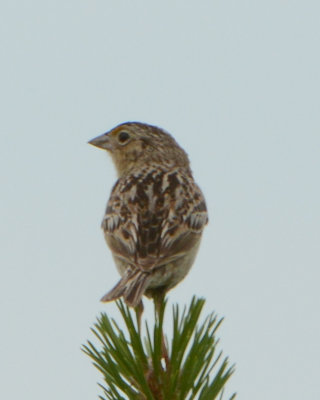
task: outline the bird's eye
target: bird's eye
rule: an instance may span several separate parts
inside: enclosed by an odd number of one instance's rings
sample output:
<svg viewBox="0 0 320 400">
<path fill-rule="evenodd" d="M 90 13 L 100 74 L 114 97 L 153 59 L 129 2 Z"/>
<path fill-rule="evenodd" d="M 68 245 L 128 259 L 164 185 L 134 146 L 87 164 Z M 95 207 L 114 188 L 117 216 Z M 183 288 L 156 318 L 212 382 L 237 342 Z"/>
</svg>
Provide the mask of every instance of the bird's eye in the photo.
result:
<svg viewBox="0 0 320 400">
<path fill-rule="evenodd" d="M 121 131 L 118 135 L 118 139 L 121 144 L 122 144 L 126 143 L 129 140 L 130 136 L 126 131 Z"/>
</svg>

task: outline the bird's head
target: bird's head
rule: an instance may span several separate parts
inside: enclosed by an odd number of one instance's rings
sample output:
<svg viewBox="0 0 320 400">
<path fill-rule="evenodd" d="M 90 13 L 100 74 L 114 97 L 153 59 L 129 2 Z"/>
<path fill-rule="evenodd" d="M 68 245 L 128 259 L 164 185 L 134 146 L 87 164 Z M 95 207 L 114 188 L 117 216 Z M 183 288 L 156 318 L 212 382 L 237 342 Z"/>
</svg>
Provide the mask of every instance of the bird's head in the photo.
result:
<svg viewBox="0 0 320 400">
<path fill-rule="evenodd" d="M 189 160 L 187 155 L 170 134 L 155 126 L 137 122 L 128 122 L 119 125 L 107 132 L 87 142 L 110 153 L 117 170 L 118 176 L 122 176 L 134 170 L 134 169 L 153 164 L 167 166 L 170 168 L 175 167 L 189 168 Z"/>
</svg>

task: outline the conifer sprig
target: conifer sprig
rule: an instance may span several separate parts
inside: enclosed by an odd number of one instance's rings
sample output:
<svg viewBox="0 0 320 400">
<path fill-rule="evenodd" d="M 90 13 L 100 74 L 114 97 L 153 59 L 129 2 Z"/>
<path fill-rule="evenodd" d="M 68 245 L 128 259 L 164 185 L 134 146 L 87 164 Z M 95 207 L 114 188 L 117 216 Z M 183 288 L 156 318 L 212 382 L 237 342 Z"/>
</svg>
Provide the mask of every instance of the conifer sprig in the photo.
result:
<svg viewBox="0 0 320 400">
<path fill-rule="evenodd" d="M 91 357 L 96 368 L 102 373 L 104 380 L 102 387 L 105 397 L 100 396 L 100 400 L 206 400 L 221 399 L 226 382 L 234 372 L 234 367 L 229 365 L 227 357 L 221 360 L 223 354 L 217 352 L 217 343 L 216 332 L 222 321 L 213 312 L 200 324 L 199 319 L 205 300 L 193 297 L 190 305 L 181 312 L 178 305 L 173 306 L 173 332 L 170 340 L 163 334 L 163 327 L 166 304 L 165 300 L 159 310 L 155 314 L 155 320 L 152 329 L 146 321 L 146 333 L 143 338 L 140 331 L 139 317 L 134 318 L 134 312 L 121 301 L 116 302 L 126 327 L 126 332 L 119 328 L 115 320 L 109 318 L 104 312 L 100 315 L 92 330 L 100 343 L 99 349 L 90 340 L 83 347 L 84 352 Z M 230 399 L 234 399 L 234 394 Z"/>
</svg>

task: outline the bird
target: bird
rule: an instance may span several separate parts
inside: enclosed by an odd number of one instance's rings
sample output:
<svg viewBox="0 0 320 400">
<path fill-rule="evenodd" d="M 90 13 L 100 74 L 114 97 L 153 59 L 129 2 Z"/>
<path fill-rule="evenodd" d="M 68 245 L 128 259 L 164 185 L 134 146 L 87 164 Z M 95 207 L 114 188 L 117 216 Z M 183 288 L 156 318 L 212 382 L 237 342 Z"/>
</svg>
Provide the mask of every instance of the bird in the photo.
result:
<svg viewBox="0 0 320 400">
<path fill-rule="evenodd" d="M 156 301 L 165 297 L 166 293 L 184 279 L 194 262 L 197 253 L 204 228 L 208 222 L 208 214 L 204 196 L 193 177 L 188 156 L 171 135 L 160 127 L 140 122 L 124 122 L 87 143 L 109 152 L 114 163 L 118 178 L 112 189 L 101 225 L 106 242 L 110 249 L 121 279 L 111 290 L 102 297 L 101 302 L 108 302 L 122 298 L 129 307 L 138 307 L 144 295 Z"/>
</svg>

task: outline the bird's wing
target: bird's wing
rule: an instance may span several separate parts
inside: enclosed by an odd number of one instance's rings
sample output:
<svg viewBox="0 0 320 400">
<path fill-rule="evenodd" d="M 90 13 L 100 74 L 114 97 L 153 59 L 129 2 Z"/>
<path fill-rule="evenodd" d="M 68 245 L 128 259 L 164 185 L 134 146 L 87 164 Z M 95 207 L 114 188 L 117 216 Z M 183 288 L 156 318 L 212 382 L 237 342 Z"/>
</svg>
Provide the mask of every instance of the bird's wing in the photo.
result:
<svg viewBox="0 0 320 400">
<path fill-rule="evenodd" d="M 191 175 L 179 170 L 169 172 L 158 169 L 152 169 L 138 175 L 133 175 L 124 180 L 119 180 L 113 188 L 102 225 L 108 244 L 115 256 L 145 271 L 152 269 L 182 256 L 196 244 L 208 219 L 205 201 L 200 189 L 194 182 Z"/>
</svg>

